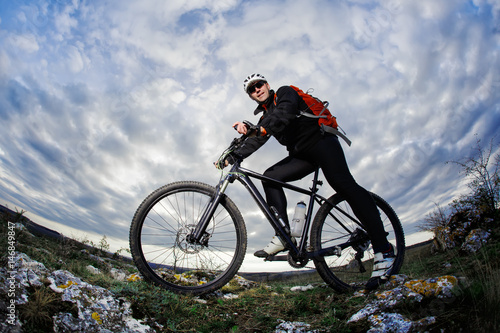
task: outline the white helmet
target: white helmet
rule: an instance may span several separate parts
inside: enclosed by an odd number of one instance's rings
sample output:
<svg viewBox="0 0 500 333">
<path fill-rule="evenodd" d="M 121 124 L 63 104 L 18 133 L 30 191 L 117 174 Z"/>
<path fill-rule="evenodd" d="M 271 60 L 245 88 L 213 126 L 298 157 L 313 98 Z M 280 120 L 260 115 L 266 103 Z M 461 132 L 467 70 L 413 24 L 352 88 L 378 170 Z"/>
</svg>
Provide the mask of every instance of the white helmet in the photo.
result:
<svg viewBox="0 0 500 333">
<path fill-rule="evenodd" d="M 249 75 L 244 81 L 244 90 L 247 94 L 248 92 L 248 88 L 258 81 L 263 81 L 267 82 L 266 78 L 263 75 L 254 73 L 254 74 Z"/>
</svg>

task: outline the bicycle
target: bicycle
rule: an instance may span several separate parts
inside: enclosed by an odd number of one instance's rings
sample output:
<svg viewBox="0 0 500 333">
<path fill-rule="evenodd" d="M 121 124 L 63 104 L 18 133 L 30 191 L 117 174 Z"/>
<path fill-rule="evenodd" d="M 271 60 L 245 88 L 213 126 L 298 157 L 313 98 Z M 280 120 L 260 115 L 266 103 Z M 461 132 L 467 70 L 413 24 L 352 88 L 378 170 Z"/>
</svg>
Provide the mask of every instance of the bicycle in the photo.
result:
<svg viewBox="0 0 500 333">
<path fill-rule="evenodd" d="M 308 189 L 275 180 L 241 167 L 242 160 L 238 160 L 232 166 L 229 172 L 222 175 L 218 185 L 214 187 L 204 183 L 192 181 L 181 181 L 162 186 L 150 194 L 139 206 L 132 220 L 129 239 L 133 261 L 146 280 L 177 293 L 197 295 L 213 292 L 227 284 L 237 273 L 245 257 L 247 245 L 247 233 L 245 223 L 239 209 L 225 193 L 228 186 L 237 180 L 244 185 L 278 235 L 284 241 L 288 254 L 268 257 L 267 261 L 286 260 L 293 268 L 303 268 L 311 259 L 320 276 L 330 287 L 339 292 L 362 289 L 370 277 L 373 264 L 373 253 L 369 237 L 345 200 L 337 192 L 327 199 L 317 193 L 323 181 L 319 180 L 319 167 L 313 174 L 312 186 Z M 278 184 L 286 189 L 308 196 L 307 212 L 301 237 L 295 243 L 287 227 L 267 204 L 250 178 Z M 403 263 L 405 248 L 404 232 L 397 215 L 388 203 L 378 195 L 371 193 L 379 210 L 389 240 L 395 247 L 396 258 L 391 273 L 397 275 Z M 234 139 L 216 163 L 223 163 L 227 154 L 235 149 L 245 141 L 248 134 Z M 319 208 L 311 220 L 315 204 L 319 204 Z"/>
</svg>

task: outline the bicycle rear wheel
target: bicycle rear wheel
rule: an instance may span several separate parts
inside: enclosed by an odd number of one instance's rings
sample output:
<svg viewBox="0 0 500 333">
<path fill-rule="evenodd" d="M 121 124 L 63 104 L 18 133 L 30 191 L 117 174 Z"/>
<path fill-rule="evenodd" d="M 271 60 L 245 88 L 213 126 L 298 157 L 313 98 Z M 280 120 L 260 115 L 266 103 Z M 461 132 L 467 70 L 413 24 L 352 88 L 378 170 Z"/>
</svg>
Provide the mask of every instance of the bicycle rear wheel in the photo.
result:
<svg viewBox="0 0 500 333">
<path fill-rule="evenodd" d="M 240 268 L 246 252 L 247 234 L 243 219 L 237 207 L 227 196 L 223 195 L 221 201 L 211 219 L 204 235 L 204 245 L 188 242 L 187 238 L 198 223 L 208 204 L 214 196 L 216 191 L 214 187 L 198 182 L 178 182 L 161 187 L 148 196 L 137 209 L 130 228 L 130 248 L 134 262 L 145 279 L 174 292 L 188 294 L 202 294 L 217 290 L 230 281 Z"/>
<path fill-rule="evenodd" d="M 347 242 L 352 242 L 352 246 L 343 249 L 340 255 L 321 257 L 314 259 L 315 266 L 319 274 L 328 285 L 339 292 L 363 288 L 370 277 L 372 272 L 374 255 L 370 240 L 361 223 L 356 217 L 348 203 L 338 193 L 331 197 L 321 206 L 316 215 L 311 228 L 311 244 L 316 252 L 334 246 L 338 246 Z M 396 260 L 390 274 L 397 274 L 403 264 L 405 249 L 405 242 L 403 229 L 397 215 L 387 202 L 372 192 L 371 194 L 378 208 L 386 232 L 388 241 L 395 247 Z"/>
</svg>

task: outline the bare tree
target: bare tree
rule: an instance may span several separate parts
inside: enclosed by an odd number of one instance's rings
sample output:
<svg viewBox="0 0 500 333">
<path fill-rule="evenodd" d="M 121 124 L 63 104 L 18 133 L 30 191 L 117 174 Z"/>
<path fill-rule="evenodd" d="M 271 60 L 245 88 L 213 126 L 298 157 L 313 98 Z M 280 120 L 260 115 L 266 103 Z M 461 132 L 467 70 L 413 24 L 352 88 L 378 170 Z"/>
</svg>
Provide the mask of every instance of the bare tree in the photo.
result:
<svg viewBox="0 0 500 333">
<path fill-rule="evenodd" d="M 482 215 L 493 217 L 498 214 L 500 199 L 500 146 L 492 138 L 487 148 L 483 148 L 482 144 L 480 139 L 476 139 L 476 146 L 472 148 L 472 152 L 471 156 L 460 161 L 452 161 L 446 163 L 453 163 L 460 166 L 464 175 L 469 181 L 468 186 L 470 192 L 462 195 L 451 203 L 448 208 L 444 208 L 436 204 L 436 210 L 427 215 L 424 222 L 420 227 L 423 230 L 436 231 L 445 227 L 450 223 L 450 216 L 473 210 L 478 211 Z"/>
<path fill-rule="evenodd" d="M 499 174 L 500 168 L 500 152 L 494 152 L 500 146 L 494 143 L 494 138 L 491 140 L 487 149 L 483 148 L 480 139 L 476 139 L 476 146 L 474 147 L 472 156 L 467 158 L 463 161 L 452 161 L 461 167 L 466 177 L 470 180 L 468 184 L 471 193 L 462 196 L 455 202 L 454 209 L 460 209 L 467 208 L 471 206 L 478 208 L 482 211 L 487 212 L 493 212 L 499 207 L 500 197 L 500 178 Z"/>
</svg>

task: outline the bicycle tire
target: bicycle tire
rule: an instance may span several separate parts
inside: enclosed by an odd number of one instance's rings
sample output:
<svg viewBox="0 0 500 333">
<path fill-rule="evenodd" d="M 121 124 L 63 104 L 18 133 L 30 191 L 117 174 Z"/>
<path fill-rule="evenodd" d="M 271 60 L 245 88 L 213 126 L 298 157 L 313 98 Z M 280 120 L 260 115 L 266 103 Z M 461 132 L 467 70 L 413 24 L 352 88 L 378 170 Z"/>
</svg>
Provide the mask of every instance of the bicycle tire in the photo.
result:
<svg viewBox="0 0 500 333">
<path fill-rule="evenodd" d="M 373 249 L 369 240 L 356 248 L 359 250 L 349 247 L 343 250 L 340 256 L 335 255 L 315 258 L 314 263 L 318 273 L 327 284 L 337 291 L 342 292 L 364 288 L 366 283 L 370 277 L 373 265 Z M 317 251 L 346 242 L 353 237 L 355 231 L 367 238 L 366 232 L 362 229 L 361 224 L 354 215 L 350 206 L 339 194 L 333 194 L 319 209 L 314 219 L 311 229 L 311 244 L 314 250 Z M 381 216 L 388 239 L 395 247 L 396 258 L 391 273 L 393 275 L 398 273 L 404 260 L 405 248 L 404 232 L 400 221 L 393 209 L 383 198 L 371 192 L 373 198 Z M 357 253 L 362 253 L 363 258 L 359 260 L 354 259 Z M 336 221 L 334 217 L 342 223 L 343 227 Z M 362 272 L 361 266 L 365 268 L 366 272 Z"/>
<path fill-rule="evenodd" d="M 190 244 L 186 241 L 186 237 L 192 230 L 204 211 L 208 203 L 214 196 L 216 189 L 209 185 L 198 182 L 184 181 L 163 186 L 151 193 L 139 206 L 133 218 L 130 229 L 129 240 L 133 261 L 142 275 L 146 280 L 176 293 L 198 295 L 212 292 L 222 287 L 232 279 L 239 269 L 244 259 L 247 243 L 247 232 L 242 216 L 235 204 L 226 195 L 222 196 L 220 203 L 210 221 L 207 231 L 208 242 L 206 246 Z"/>
</svg>

